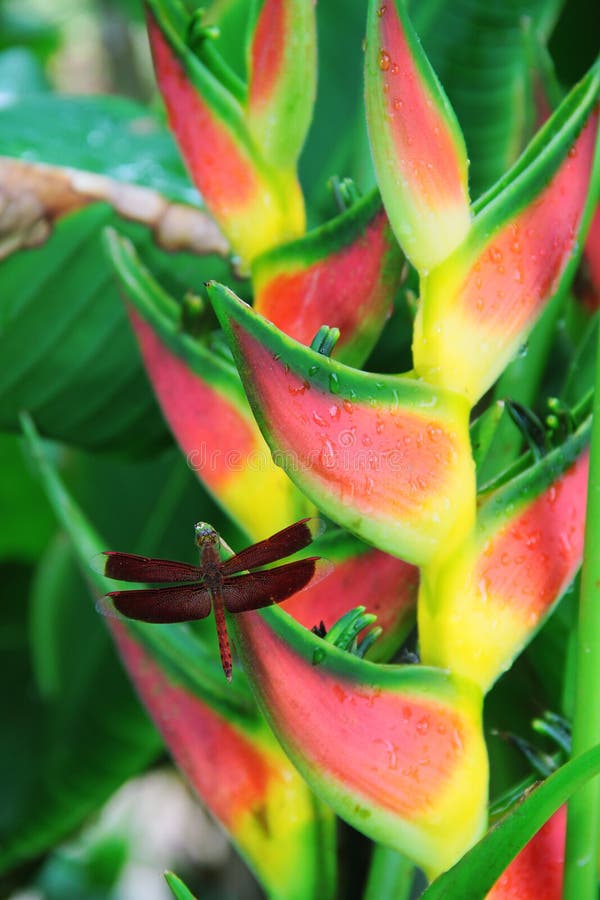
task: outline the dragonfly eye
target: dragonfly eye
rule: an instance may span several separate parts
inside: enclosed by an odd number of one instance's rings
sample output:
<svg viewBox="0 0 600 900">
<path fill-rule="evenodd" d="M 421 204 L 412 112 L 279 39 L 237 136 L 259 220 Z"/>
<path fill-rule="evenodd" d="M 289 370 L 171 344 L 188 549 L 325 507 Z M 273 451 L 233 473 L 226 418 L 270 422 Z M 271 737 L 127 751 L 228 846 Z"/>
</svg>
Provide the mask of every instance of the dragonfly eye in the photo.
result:
<svg viewBox="0 0 600 900">
<path fill-rule="evenodd" d="M 218 541 L 218 535 L 214 528 L 209 523 L 199 522 L 194 527 L 195 537 L 196 543 L 198 547 L 204 547 L 208 545 L 217 545 Z"/>
</svg>

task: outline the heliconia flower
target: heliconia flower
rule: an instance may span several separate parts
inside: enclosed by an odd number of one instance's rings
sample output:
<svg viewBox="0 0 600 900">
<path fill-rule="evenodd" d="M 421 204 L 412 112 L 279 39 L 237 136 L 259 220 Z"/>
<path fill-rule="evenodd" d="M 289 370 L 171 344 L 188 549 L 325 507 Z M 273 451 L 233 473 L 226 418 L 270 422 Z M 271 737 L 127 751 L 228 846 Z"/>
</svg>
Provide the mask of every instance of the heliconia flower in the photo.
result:
<svg viewBox="0 0 600 900">
<path fill-rule="evenodd" d="M 366 55 L 365 96 L 368 128 L 377 178 L 392 226 L 407 256 L 421 273 L 425 273 L 443 260 L 468 234 L 470 223 L 468 184 L 468 163 L 463 135 L 449 102 L 424 52 L 408 17 L 404 0 L 369 0 Z"/>
<path fill-rule="evenodd" d="M 562 896 L 566 830 L 566 806 L 560 807 L 533 838 L 514 859 L 488 894 L 485 900 L 561 900 Z"/>
<path fill-rule="evenodd" d="M 163 670 L 123 623 L 109 620 L 120 654 L 139 695 L 159 730 L 174 760 L 203 803 L 223 826 L 272 897 L 314 900 L 333 895 L 332 872 L 327 860 L 334 841 L 332 815 L 319 803 L 283 752 L 264 723 L 256 717 L 238 718 L 229 709 L 212 706 Z"/>
<path fill-rule="evenodd" d="M 451 552 L 451 540 L 459 540 L 470 529 L 474 515 L 474 470 L 470 453 L 467 403 L 459 396 L 433 388 L 411 377 L 375 375 L 350 368 L 290 339 L 220 284 L 209 284 L 209 295 L 229 341 L 253 411 L 277 461 L 299 487 L 327 516 L 368 542 L 411 563 L 421 564 L 441 552 Z"/>
<path fill-rule="evenodd" d="M 453 678 L 449 673 L 420 666 L 382 666 L 362 660 L 329 644 L 294 622 L 283 610 L 272 607 L 263 613 L 240 613 L 233 624 L 235 642 L 253 688 L 269 722 L 285 750 L 312 788 L 341 816 L 366 835 L 405 854 L 433 876 L 451 865 L 481 834 L 486 822 L 487 756 L 481 729 L 481 696 L 475 687 Z"/>
<path fill-rule="evenodd" d="M 377 615 L 376 625 L 382 629 L 382 633 L 373 646 L 370 659 L 387 660 L 398 648 L 414 624 L 419 573 L 417 568 L 397 558 L 366 546 L 343 531 L 328 532 L 311 545 L 312 552 L 327 559 L 333 566 L 332 572 L 324 579 L 296 594 L 282 604 L 282 608 L 308 629 L 318 625 L 322 621 L 327 630 L 350 609 L 360 605 L 365 606 L 366 612 Z"/>
<path fill-rule="evenodd" d="M 582 220 L 589 217 L 593 200 L 589 192 L 598 128 L 598 112 L 594 109 L 600 87 L 600 65 L 596 65 L 565 99 L 509 173 L 481 199 L 468 237 L 454 253 L 422 281 L 421 301 L 415 325 L 413 349 L 415 369 L 425 379 L 463 393 L 474 403 L 491 385 L 523 343 L 558 286 L 564 270 L 574 252 Z"/>
<path fill-rule="evenodd" d="M 147 0 L 149 37 L 158 83 L 168 111 L 169 121 L 192 177 L 206 204 L 239 256 L 246 265 L 257 255 L 272 246 L 301 235 L 305 228 L 304 202 L 293 166 L 283 171 L 275 169 L 264 160 L 249 132 L 245 118 L 243 96 L 237 96 L 231 85 L 218 77 L 185 42 L 188 21 L 182 7 L 173 0 Z"/>
<path fill-rule="evenodd" d="M 131 243 L 112 232 L 106 240 L 121 284 L 131 306 L 129 313 L 148 375 L 165 418 L 193 470 L 215 498 L 238 522 L 252 538 L 263 538 L 311 511 L 309 505 L 282 471 L 273 464 L 270 452 L 250 411 L 234 365 L 182 331 L 179 305 L 164 292 L 138 259 Z"/>
<path fill-rule="evenodd" d="M 304 344 L 310 344 L 318 330 L 324 324 L 339 328 L 341 334 L 333 355 L 347 364 L 358 366 L 364 362 L 375 343 L 391 310 L 393 299 L 403 277 L 403 256 L 391 229 L 378 192 L 375 191 L 335 219 L 294 242 L 283 245 L 257 258 L 253 265 L 254 308 L 287 334 Z"/>
<path fill-rule="evenodd" d="M 422 573 L 418 615 L 421 658 L 427 664 L 445 667 L 477 683 L 485 690 L 504 672 L 547 617 L 574 577 L 582 559 L 589 457 L 589 418 L 563 445 L 486 497 L 479 510 L 473 535 L 444 565 Z"/>
<path fill-rule="evenodd" d="M 255 6 L 256 19 L 247 52 L 248 86 L 246 117 L 249 129 L 266 160 L 278 169 L 294 168 L 311 121 L 316 91 L 317 58 L 316 47 L 316 21 L 314 0 L 260 0 Z"/>
</svg>

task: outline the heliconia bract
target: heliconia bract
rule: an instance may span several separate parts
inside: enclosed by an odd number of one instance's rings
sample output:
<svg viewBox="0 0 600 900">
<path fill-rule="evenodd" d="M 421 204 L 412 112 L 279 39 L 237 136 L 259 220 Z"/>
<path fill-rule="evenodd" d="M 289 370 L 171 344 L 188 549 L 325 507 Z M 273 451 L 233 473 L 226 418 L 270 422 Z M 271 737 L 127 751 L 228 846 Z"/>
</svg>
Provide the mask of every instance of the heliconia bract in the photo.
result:
<svg viewBox="0 0 600 900">
<path fill-rule="evenodd" d="M 391 311 L 394 297 L 403 277 L 403 257 L 381 203 L 379 192 L 375 191 L 337 217 L 292 243 L 282 245 L 257 258 L 253 265 L 254 308 L 284 332 L 301 343 L 310 344 L 320 327 L 325 324 L 339 328 L 341 334 L 333 353 L 334 357 L 350 365 L 361 365 L 373 347 Z"/>
<path fill-rule="evenodd" d="M 420 272 L 425 273 L 442 261 L 467 235 L 470 225 L 468 186 L 468 163 L 463 135 L 449 102 L 425 54 L 410 22 L 403 0 L 370 0 L 367 27 L 365 94 L 367 120 L 372 151 L 379 185 L 387 212 L 397 237 L 407 256 Z"/>
<path fill-rule="evenodd" d="M 246 105 L 246 118 L 249 130 L 266 160 L 279 169 L 293 171 L 311 121 L 316 90 L 316 76 L 317 70 L 315 5 L 313 0 L 260 0 L 254 7 L 255 20 L 247 50 L 248 90 Z"/>
<path fill-rule="evenodd" d="M 303 233 L 305 226 L 304 202 L 293 163 L 283 171 L 275 168 L 265 160 L 249 131 L 242 100 L 230 83 L 217 75 L 185 41 L 189 21 L 181 6 L 173 0 L 147 0 L 149 36 L 157 78 L 169 115 L 169 120 L 192 177 L 203 199 L 246 267 L 256 255 L 283 240 L 295 238 Z"/>
<path fill-rule="evenodd" d="M 561 900 L 563 893 L 563 876 L 565 849 L 566 823 L 566 807 L 561 807 L 529 842 L 511 863 L 486 897 L 486 900 Z"/>
<path fill-rule="evenodd" d="M 485 498 L 479 510 L 474 533 L 446 564 L 423 573 L 419 610 L 420 643 L 423 660 L 429 664 L 447 667 L 479 684 L 485 691 L 506 670 L 552 609 L 572 580 L 582 560 L 589 458 L 589 418 L 572 437 L 534 466 L 526 470 Z"/>
<path fill-rule="evenodd" d="M 473 404 L 485 393 L 523 343 L 559 284 L 561 276 L 575 250 L 587 200 L 597 138 L 598 114 L 594 109 L 600 87 L 600 65 L 595 66 L 573 90 L 548 121 L 510 172 L 477 203 L 477 213 L 466 241 L 423 280 L 420 305 L 415 325 L 413 348 L 415 370 L 431 383 L 443 385 L 466 395 Z"/>
<path fill-rule="evenodd" d="M 470 529 L 474 514 L 474 470 L 469 450 L 468 407 L 462 397 L 430 387 L 409 376 L 381 376 L 349 368 L 286 337 L 223 286 L 212 283 L 208 292 L 230 343 L 253 411 L 278 463 L 305 494 L 334 521 L 383 550 L 420 565 L 442 550 L 451 552 L 450 533 L 456 541 Z"/>
<path fill-rule="evenodd" d="M 384 666 L 364 661 L 329 644 L 302 628 L 281 610 L 275 607 L 260 613 L 242 613 L 232 622 L 233 635 L 246 671 L 268 721 L 287 752 L 310 785 L 336 812 L 370 837 L 403 852 L 432 875 L 450 866 L 480 835 L 485 826 L 487 794 L 487 757 L 481 729 L 481 693 L 471 684 L 454 678 L 446 672 L 422 666 Z"/>
<path fill-rule="evenodd" d="M 130 316 L 149 377 L 164 415 L 190 466 L 217 500 L 232 514 L 252 538 L 263 538 L 306 514 L 311 509 L 284 473 L 273 464 L 269 450 L 249 410 L 235 369 L 232 365 L 182 330 L 180 308 L 161 288 L 139 261 L 131 244 L 111 234 L 108 239 L 110 250 L 126 296 L 133 305 Z M 269 497 L 269 503 L 262 502 L 264 497 Z"/>
</svg>

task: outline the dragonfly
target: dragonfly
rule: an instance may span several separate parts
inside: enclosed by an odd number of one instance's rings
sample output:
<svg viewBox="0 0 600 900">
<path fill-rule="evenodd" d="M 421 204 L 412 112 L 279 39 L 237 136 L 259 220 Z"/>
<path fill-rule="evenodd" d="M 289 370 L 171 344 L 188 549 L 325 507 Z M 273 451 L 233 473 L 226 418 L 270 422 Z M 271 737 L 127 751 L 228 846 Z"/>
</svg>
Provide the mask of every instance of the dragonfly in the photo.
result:
<svg viewBox="0 0 600 900">
<path fill-rule="evenodd" d="M 329 562 L 317 556 L 306 557 L 266 569 L 261 568 L 277 562 L 307 547 L 320 531 L 320 522 L 313 518 L 305 518 L 248 547 L 226 560 L 221 560 L 219 535 L 209 523 L 199 522 L 194 527 L 195 542 L 200 554 L 200 564 L 196 566 L 188 563 L 115 551 L 104 551 L 95 558 L 92 565 L 102 575 L 119 581 L 169 585 L 160 587 L 112 591 L 98 601 L 97 608 L 104 615 L 128 618 L 151 623 L 170 623 L 201 620 L 214 611 L 222 667 L 228 682 L 232 677 L 232 656 L 224 611 L 234 614 L 260 609 L 283 601 L 314 584 L 330 572 L 333 567 Z"/>
</svg>

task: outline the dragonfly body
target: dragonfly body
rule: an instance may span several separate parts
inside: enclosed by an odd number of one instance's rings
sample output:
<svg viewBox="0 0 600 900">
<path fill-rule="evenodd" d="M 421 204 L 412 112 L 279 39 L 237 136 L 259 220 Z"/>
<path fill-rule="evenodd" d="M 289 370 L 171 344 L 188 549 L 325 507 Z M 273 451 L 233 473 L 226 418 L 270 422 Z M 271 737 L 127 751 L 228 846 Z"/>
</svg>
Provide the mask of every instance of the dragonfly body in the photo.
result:
<svg viewBox="0 0 600 900">
<path fill-rule="evenodd" d="M 195 534 L 196 542 L 200 552 L 201 566 L 204 573 L 204 582 L 209 592 L 211 598 L 215 619 L 221 662 L 225 675 L 229 681 L 232 676 L 232 658 L 225 616 L 223 596 L 223 583 L 224 577 L 221 571 L 221 560 L 218 549 L 219 545 L 219 537 L 214 528 L 206 523 L 196 523 L 195 528 Z"/>
<path fill-rule="evenodd" d="M 231 680 L 232 660 L 226 622 L 226 613 L 237 613 L 258 609 L 284 600 L 315 582 L 330 571 L 329 564 L 315 556 L 289 562 L 269 569 L 249 571 L 281 560 L 310 544 L 315 534 L 315 520 L 303 519 L 263 541 L 258 542 L 225 561 L 221 560 L 219 535 L 207 522 L 195 525 L 195 539 L 200 555 L 200 566 L 181 562 L 112 551 L 107 551 L 97 556 L 96 567 L 104 576 L 126 581 L 166 584 L 171 586 L 111 592 L 97 604 L 102 613 L 154 623 L 191 621 L 207 617 L 212 607 L 214 612 L 222 666 L 227 678 Z"/>
</svg>

